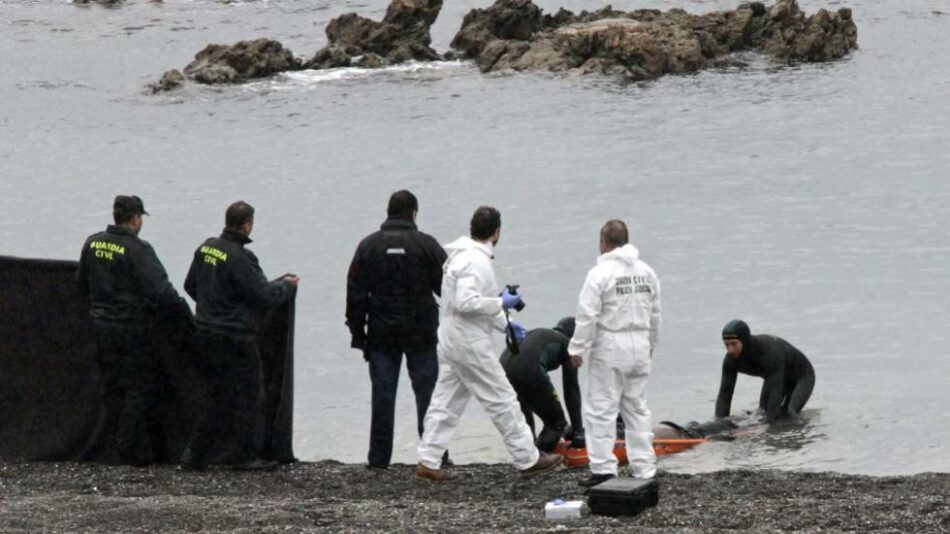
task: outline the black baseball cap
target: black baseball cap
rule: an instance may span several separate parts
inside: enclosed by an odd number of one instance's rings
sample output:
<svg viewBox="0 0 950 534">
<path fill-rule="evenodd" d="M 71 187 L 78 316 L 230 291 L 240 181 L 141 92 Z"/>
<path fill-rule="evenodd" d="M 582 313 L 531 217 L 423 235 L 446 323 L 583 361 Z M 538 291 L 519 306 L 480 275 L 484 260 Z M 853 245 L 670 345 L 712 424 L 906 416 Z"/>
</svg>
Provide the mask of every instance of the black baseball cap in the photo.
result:
<svg viewBox="0 0 950 534">
<path fill-rule="evenodd" d="M 117 211 L 121 211 L 126 213 L 150 215 L 145 211 L 143 202 L 139 196 L 131 195 L 132 196 L 119 195 L 115 197 L 113 209 Z"/>
</svg>

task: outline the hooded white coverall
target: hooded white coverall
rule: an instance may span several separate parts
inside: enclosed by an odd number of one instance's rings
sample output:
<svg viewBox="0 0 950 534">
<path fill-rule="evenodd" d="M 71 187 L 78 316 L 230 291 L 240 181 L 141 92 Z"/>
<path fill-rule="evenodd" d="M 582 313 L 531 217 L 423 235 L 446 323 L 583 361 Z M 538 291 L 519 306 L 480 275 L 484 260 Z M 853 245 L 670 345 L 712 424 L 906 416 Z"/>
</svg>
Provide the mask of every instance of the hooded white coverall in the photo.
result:
<svg viewBox="0 0 950 534">
<path fill-rule="evenodd" d="M 626 429 L 625 436 L 627 453 L 634 478 L 650 478 L 654 476 L 656 459 L 652 444 L 653 439 L 651 416 L 645 398 L 645 388 L 651 368 L 652 353 L 657 344 L 661 317 L 660 285 L 654 270 L 638 258 L 640 252 L 633 246 L 628 244 L 602 254 L 593 268 L 589 271 L 579 297 L 575 332 L 568 349 L 570 355 L 583 357 L 588 366 L 588 378 L 583 409 L 591 474 L 618 474 L 618 462 L 613 453 L 618 412 L 622 415 Z"/>
<path fill-rule="evenodd" d="M 520 470 L 532 467 L 539 460 L 539 453 L 518 402 L 516 394 L 499 362 L 492 339 L 493 331 L 504 331 L 506 323 L 491 262 L 493 246 L 463 237 L 445 246 L 448 258 L 443 267 L 444 272 L 441 293 L 442 314 L 438 335 L 439 374 L 424 421 L 424 433 L 417 450 L 420 463 L 431 469 L 439 469 L 443 455 L 470 398 L 474 396 L 480 403 L 502 436 L 516 468 Z"/>
</svg>

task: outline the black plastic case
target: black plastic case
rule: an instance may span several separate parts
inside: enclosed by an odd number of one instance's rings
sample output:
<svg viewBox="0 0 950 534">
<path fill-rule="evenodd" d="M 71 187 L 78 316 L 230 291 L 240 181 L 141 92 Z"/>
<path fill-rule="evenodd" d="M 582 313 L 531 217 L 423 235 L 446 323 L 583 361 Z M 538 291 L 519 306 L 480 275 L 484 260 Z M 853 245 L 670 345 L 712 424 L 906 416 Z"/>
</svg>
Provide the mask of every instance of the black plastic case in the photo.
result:
<svg viewBox="0 0 950 534">
<path fill-rule="evenodd" d="M 645 509 L 657 505 L 659 500 L 659 486 L 656 479 L 643 480 L 624 477 L 615 477 L 589 489 L 588 507 L 593 514 L 612 516 L 630 516 L 637 515 Z"/>
</svg>

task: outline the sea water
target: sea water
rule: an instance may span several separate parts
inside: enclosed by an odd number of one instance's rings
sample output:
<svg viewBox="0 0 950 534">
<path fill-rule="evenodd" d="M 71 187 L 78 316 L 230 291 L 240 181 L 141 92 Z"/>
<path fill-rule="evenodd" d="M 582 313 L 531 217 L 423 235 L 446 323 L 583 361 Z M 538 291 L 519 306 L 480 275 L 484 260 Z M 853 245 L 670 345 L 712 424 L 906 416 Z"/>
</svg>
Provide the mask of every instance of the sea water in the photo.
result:
<svg viewBox="0 0 950 534">
<path fill-rule="evenodd" d="M 373 71 L 356 69 L 295 73 L 232 87 L 197 87 L 152 97 L 143 88 L 170 68 L 182 68 L 204 45 L 261 37 L 277 39 L 303 57 L 324 45 L 328 20 L 349 10 L 378 20 L 386 10 L 386 0 L 217 2 L 208 0 L 129 1 L 117 8 L 78 7 L 63 1 L 0 0 L 0 255 L 77 259 L 83 238 L 108 224 L 114 194 L 140 194 L 150 214 L 141 235 L 153 244 L 179 290 L 196 245 L 221 230 L 225 206 L 241 198 L 258 208 L 252 247 L 270 277 L 293 271 L 301 276 L 296 325 L 295 446 L 299 458 L 363 462 L 368 444 L 370 386 L 365 362 L 350 346 L 344 320 L 345 274 L 357 242 L 382 222 L 389 193 L 407 187 L 420 198 L 419 227 L 444 243 L 466 233 L 469 215 L 481 203 L 500 208 L 504 226 L 494 262 L 500 283 L 520 283 L 528 306 L 516 319 L 529 327 L 550 327 L 572 313 L 586 272 L 596 261 L 599 227 L 609 218 L 622 218 L 631 226 L 633 242 L 661 277 L 664 325 L 647 394 L 655 419 L 683 423 L 712 417 L 723 352 L 718 332 L 729 319 L 744 318 L 756 333 L 778 334 L 804 351 L 814 364 L 818 379 L 802 425 L 760 430 L 660 460 L 660 468 L 680 472 L 746 467 L 891 474 L 950 470 L 948 285 L 950 177 L 950 9 L 943 1 L 803 1 L 802 9 L 853 7 L 861 49 L 839 62 L 789 66 L 749 53 L 738 58 L 747 65 L 631 85 L 611 78 L 531 74 L 482 74 L 468 62 L 414 64 Z M 450 447 L 456 462 L 508 461 L 501 438 L 474 402 Z M 398 399 L 394 462 L 415 463 L 415 410 L 405 374 Z M 433 29 L 434 47 L 444 51 L 468 10 L 489 3 L 447 3 Z M 693 12 L 735 8 L 736 1 L 652 1 L 613 3 L 617 9 L 682 7 Z M 755 408 L 761 380 L 742 376 L 734 397 L 735 412 Z M 605 3 L 585 0 L 563 4 L 548 0 L 539 4 L 547 11 L 601 8 Z"/>
</svg>

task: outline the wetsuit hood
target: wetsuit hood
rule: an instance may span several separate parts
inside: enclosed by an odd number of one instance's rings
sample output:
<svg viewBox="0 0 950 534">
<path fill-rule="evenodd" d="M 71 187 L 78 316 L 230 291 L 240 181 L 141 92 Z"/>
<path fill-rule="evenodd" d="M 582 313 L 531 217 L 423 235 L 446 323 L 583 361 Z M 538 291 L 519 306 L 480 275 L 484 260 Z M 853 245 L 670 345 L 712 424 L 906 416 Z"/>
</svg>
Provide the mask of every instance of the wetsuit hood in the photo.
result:
<svg viewBox="0 0 950 534">
<path fill-rule="evenodd" d="M 568 338 L 572 338 L 574 333 L 575 327 L 575 321 L 574 317 L 566 317 L 561 319 L 553 329 L 563 334 Z"/>
<path fill-rule="evenodd" d="M 749 344 L 751 337 L 750 327 L 742 320 L 735 319 L 727 323 L 722 330 L 722 340 L 737 339 L 745 346 Z"/>
</svg>

